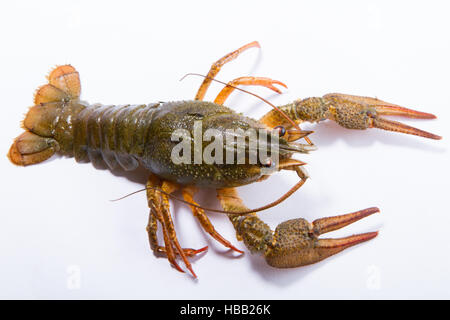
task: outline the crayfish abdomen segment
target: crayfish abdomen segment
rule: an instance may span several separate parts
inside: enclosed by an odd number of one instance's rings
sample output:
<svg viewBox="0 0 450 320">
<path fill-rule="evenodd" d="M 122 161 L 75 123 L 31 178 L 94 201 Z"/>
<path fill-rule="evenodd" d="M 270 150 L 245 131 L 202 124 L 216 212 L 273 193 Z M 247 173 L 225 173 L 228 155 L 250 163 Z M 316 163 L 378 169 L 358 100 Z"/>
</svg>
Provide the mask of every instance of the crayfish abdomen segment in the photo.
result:
<svg viewBox="0 0 450 320">
<path fill-rule="evenodd" d="M 138 167 L 139 164 L 138 159 L 144 154 L 148 130 L 151 123 L 152 115 L 157 104 L 143 105 L 105 106 L 98 105 L 89 107 L 80 112 L 73 122 L 73 151 L 75 158 L 78 162 L 86 162 L 91 161 L 96 167 L 102 165 L 102 160 L 110 169 L 114 169 L 119 166 L 126 170 L 132 170 Z"/>
</svg>

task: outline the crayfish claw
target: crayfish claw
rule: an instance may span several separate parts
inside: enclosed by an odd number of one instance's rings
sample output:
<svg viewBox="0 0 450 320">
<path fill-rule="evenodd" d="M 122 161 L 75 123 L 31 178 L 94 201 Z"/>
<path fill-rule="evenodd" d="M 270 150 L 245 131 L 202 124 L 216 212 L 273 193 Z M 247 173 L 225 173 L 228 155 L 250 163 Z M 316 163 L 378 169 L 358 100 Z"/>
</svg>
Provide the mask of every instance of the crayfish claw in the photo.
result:
<svg viewBox="0 0 450 320">
<path fill-rule="evenodd" d="M 359 211 L 343 215 L 318 219 L 311 223 L 301 218 L 286 221 L 278 225 L 275 231 L 272 243 L 268 247 L 265 253 L 265 257 L 268 264 L 274 267 L 281 268 L 286 268 L 297 267 L 315 263 L 357 244 L 370 240 L 377 236 L 378 232 L 372 232 L 354 235 L 348 237 L 337 239 L 319 239 L 318 236 L 324 233 L 339 229 L 379 211 L 379 208 L 370 208 Z"/>
<path fill-rule="evenodd" d="M 410 109 L 394 104 L 383 101 L 376 98 L 358 96 L 334 93 L 325 95 L 323 98 L 329 105 L 329 117 L 337 122 L 342 126 L 351 129 L 359 129 L 376 128 L 419 136 L 431 139 L 439 140 L 441 137 L 437 135 L 409 126 L 399 122 L 386 119 L 380 116 L 399 116 L 408 118 L 425 119 L 434 119 L 437 117 L 430 113 L 423 112 Z"/>
</svg>

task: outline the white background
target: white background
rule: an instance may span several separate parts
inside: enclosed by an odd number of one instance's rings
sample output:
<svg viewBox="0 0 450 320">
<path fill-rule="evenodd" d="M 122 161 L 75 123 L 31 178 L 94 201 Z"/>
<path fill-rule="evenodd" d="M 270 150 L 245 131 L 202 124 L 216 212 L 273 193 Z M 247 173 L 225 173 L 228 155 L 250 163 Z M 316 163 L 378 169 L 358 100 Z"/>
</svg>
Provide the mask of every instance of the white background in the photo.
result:
<svg viewBox="0 0 450 320">
<path fill-rule="evenodd" d="M 377 130 L 359 131 L 346 130 L 331 122 L 308 126 L 317 131 L 311 137 L 320 150 L 299 158 L 307 162 L 311 178 L 304 187 L 281 205 L 259 215 L 274 228 L 280 221 L 303 216 L 311 221 L 319 217 L 345 213 L 372 206 L 379 206 L 382 212 L 331 234 L 337 236 L 380 230 L 377 238 L 312 266 L 294 269 L 273 269 L 260 257 L 245 253 L 242 257 L 229 252 L 203 232 L 184 205 L 175 202 L 172 211 L 182 246 L 196 248 L 209 245 L 209 252 L 192 262 L 199 280 L 172 269 L 164 258 L 155 258 L 149 248 L 145 229 L 148 211 L 144 193 L 114 203 L 109 200 L 141 188 L 147 176 L 144 171 L 126 175 L 97 170 L 89 164 L 77 164 L 73 159 L 57 158 L 26 168 L 12 166 L 4 155 L 0 159 L 1 177 L 0 228 L 0 298 L 152 298 L 177 299 L 186 298 L 287 299 L 334 298 L 450 298 L 449 186 L 449 142 L 450 7 L 448 1 L 291 1 L 172 1 L 142 2 L 46 1 L 2 2 L 0 9 L 1 150 L 5 156 L 13 139 L 22 132 L 19 124 L 32 101 L 34 89 L 45 82 L 45 75 L 56 64 L 71 63 L 79 70 L 82 82 L 82 98 L 93 103 L 145 103 L 193 98 L 202 79 L 193 77 L 178 81 L 187 72 L 207 73 L 212 62 L 247 42 L 258 40 L 263 48 L 250 50 L 222 69 L 217 79 L 226 81 L 244 75 L 266 76 L 283 81 L 290 87 L 280 96 L 260 87 L 250 89 L 280 105 L 301 97 L 318 96 L 331 92 L 376 96 L 384 100 L 438 115 L 438 120 L 405 121 L 410 124 L 443 136 L 444 140 L 436 141 Z M 257 207 L 277 198 L 297 180 L 292 173 L 282 172 L 265 181 L 240 188 L 240 192 L 249 207 Z M 256 118 L 271 108 L 244 93 L 233 93 L 226 105 Z M 211 219 L 221 233 L 240 248 L 228 219 L 220 214 L 210 214 Z M 203 191 L 198 200 L 204 205 L 217 206 L 214 191 Z M 213 100 L 220 87 L 213 83 L 206 99 Z"/>
</svg>

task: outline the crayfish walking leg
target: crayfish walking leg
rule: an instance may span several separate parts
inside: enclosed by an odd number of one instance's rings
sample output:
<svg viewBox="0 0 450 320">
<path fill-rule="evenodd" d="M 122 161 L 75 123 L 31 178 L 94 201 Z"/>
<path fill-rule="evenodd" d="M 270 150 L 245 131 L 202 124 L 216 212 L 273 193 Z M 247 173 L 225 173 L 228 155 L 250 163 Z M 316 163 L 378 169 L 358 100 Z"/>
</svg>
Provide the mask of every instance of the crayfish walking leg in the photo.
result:
<svg viewBox="0 0 450 320">
<path fill-rule="evenodd" d="M 195 255 L 206 250 L 207 247 L 202 248 L 197 250 L 188 248 L 181 248 L 177 238 L 170 212 L 169 200 L 167 195 L 172 193 L 179 187 L 175 184 L 161 180 L 157 177 L 158 176 L 151 174 L 147 183 L 147 196 L 150 212 L 149 223 L 147 227 L 151 249 L 157 254 L 166 254 L 169 261 L 179 272 L 184 272 L 182 268 L 178 265 L 175 258 L 177 254 L 180 256 L 187 267 L 194 277 L 196 276 L 187 257 Z M 163 247 L 159 246 L 156 234 L 157 234 L 157 221 L 161 223 L 165 246 Z M 164 194 L 153 188 L 158 188 L 165 192 Z"/>
</svg>

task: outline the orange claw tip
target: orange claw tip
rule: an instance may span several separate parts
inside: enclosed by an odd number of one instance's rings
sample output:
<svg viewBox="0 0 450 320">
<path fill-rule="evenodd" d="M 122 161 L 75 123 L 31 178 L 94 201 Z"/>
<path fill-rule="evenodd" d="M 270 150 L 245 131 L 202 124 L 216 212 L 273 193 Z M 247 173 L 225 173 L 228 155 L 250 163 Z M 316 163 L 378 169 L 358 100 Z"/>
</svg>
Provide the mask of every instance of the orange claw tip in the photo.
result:
<svg viewBox="0 0 450 320">
<path fill-rule="evenodd" d="M 196 279 L 198 278 L 194 271 L 193 270 L 191 266 L 189 266 L 187 267 L 190 272 L 191 272 L 192 276 Z"/>
<path fill-rule="evenodd" d="M 374 238 L 378 235 L 378 231 L 374 231 L 376 232 L 371 232 L 360 234 L 355 235 L 345 238 L 345 246 L 351 246 L 370 240 Z"/>
<path fill-rule="evenodd" d="M 378 231 L 374 231 L 376 232 L 371 232 L 360 234 L 355 235 L 348 237 L 347 238 L 348 244 L 346 245 L 351 246 L 370 240 L 374 238 L 378 235 Z"/>
<path fill-rule="evenodd" d="M 320 248 L 325 249 L 340 249 L 337 251 L 340 251 L 363 242 L 370 240 L 374 238 L 378 235 L 378 231 L 374 231 L 376 232 L 371 232 L 360 234 L 353 235 L 348 237 L 336 239 L 320 239 L 318 242 Z"/>
<path fill-rule="evenodd" d="M 375 108 L 380 115 L 384 115 L 401 116 L 409 118 L 429 119 L 433 119 L 438 118 L 433 114 L 419 111 L 398 106 L 392 105 L 394 106 L 385 106 L 381 105 L 383 106 L 376 106 Z"/>
<path fill-rule="evenodd" d="M 430 138 L 436 140 L 441 140 L 442 138 L 442 136 L 435 135 L 433 134 L 429 134 L 432 136 L 428 138 Z"/>
<path fill-rule="evenodd" d="M 184 273 L 186 272 L 182 269 L 181 268 L 176 262 L 173 262 L 172 265 L 176 270 L 182 273 Z"/>
<path fill-rule="evenodd" d="M 436 119 L 437 117 L 436 115 L 429 113 L 417 111 L 415 111 L 417 115 L 417 118 L 426 119 Z"/>
<path fill-rule="evenodd" d="M 261 47 L 258 41 L 254 41 L 250 43 L 249 46 L 252 46 L 260 48 Z"/>
<path fill-rule="evenodd" d="M 194 250 L 194 254 L 196 254 L 207 251 L 209 247 L 207 246 L 201 248 L 200 249 Z"/>
<path fill-rule="evenodd" d="M 236 248 L 237 247 L 232 246 L 231 248 L 232 250 L 241 254 L 245 253 L 244 252 L 244 251 L 241 250 Z"/>
<path fill-rule="evenodd" d="M 442 139 L 442 137 L 420 129 L 413 127 L 407 125 L 396 121 L 389 120 L 382 118 L 374 118 L 372 122 L 372 126 L 381 129 L 413 135 L 419 136 L 431 139 L 438 140 Z"/>
<path fill-rule="evenodd" d="M 238 50 L 242 51 L 247 49 L 250 48 L 254 47 L 261 48 L 261 47 L 258 41 L 255 41 L 251 42 L 245 45 L 239 49 Z"/>
<path fill-rule="evenodd" d="M 362 215 L 367 216 L 371 214 L 380 212 L 380 209 L 377 207 L 372 207 L 365 209 L 364 209 L 357 212 L 361 212 Z"/>
<path fill-rule="evenodd" d="M 273 83 L 276 84 L 280 85 L 286 88 L 287 89 L 288 88 L 287 85 L 282 82 L 277 80 L 273 80 Z"/>
<path fill-rule="evenodd" d="M 373 207 L 365 209 L 358 211 L 342 215 L 330 217 L 322 218 L 313 221 L 314 233 L 318 235 L 326 233 L 343 228 L 344 227 L 366 217 L 380 211 L 377 207 Z"/>
<path fill-rule="evenodd" d="M 274 86 L 270 85 L 271 86 L 267 86 L 268 88 L 279 94 L 283 93 L 280 91 L 282 90 L 280 90 Z"/>
<path fill-rule="evenodd" d="M 418 133 L 409 133 L 412 134 L 417 135 L 423 137 L 435 140 L 441 140 L 442 138 L 442 137 L 422 130 L 416 129 L 416 132 Z"/>
</svg>

